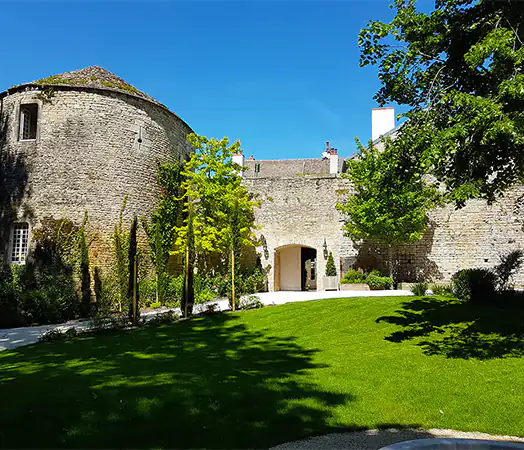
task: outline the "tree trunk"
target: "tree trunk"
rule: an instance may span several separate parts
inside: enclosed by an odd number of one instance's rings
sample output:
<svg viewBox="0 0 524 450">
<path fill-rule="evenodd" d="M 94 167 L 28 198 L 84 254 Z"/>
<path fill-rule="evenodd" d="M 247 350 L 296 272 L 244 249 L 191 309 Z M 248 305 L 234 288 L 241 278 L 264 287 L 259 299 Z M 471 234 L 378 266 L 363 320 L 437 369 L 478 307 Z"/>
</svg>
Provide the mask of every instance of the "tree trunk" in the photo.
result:
<svg viewBox="0 0 524 450">
<path fill-rule="evenodd" d="M 194 249 L 190 243 L 186 248 L 186 252 L 185 259 L 186 257 L 185 270 L 185 278 L 183 286 L 183 295 L 181 308 L 185 318 L 192 316 L 194 301 L 194 288 L 193 281 Z"/>
<path fill-rule="evenodd" d="M 193 211 L 190 197 L 188 200 L 189 204 L 188 206 L 186 246 L 185 263 L 185 279 L 183 293 L 183 303 L 181 306 L 185 318 L 189 317 L 192 313 L 194 301 L 193 267 L 195 256 L 193 221 Z"/>
<path fill-rule="evenodd" d="M 392 277 L 392 267 L 393 265 L 392 261 L 393 257 L 392 253 L 392 247 L 390 246 L 388 246 L 388 276 Z"/>
<path fill-rule="evenodd" d="M 184 301 L 184 317 L 188 317 L 189 292 L 189 285 L 190 279 L 189 281 L 190 267 L 190 263 L 189 259 L 190 257 L 189 242 L 186 248 L 186 253 L 185 274 L 185 278 Z"/>
<path fill-rule="evenodd" d="M 156 303 L 159 303 L 159 279 L 158 272 L 156 272 L 156 288 L 155 297 Z"/>
<path fill-rule="evenodd" d="M 138 311 L 138 300 L 139 294 L 137 286 L 137 223 L 138 225 L 137 217 L 135 216 L 132 223 L 129 241 L 129 269 L 128 274 L 129 278 L 128 291 L 128 316 L 131 323 L 136 324 Z"/>
<path fill-rule="evenodd" d="M 232 311 L 234 312 L 236 308 L 235 289 L 235 252 L 234 248 L 232 248 L 231 253 L 231 270 L 232 290 Z"/>
<path fill-rule="evenodd" d="M 136 326 L 137 320 L 137 316 L 138 296 L 138 289 L 137 282 L 138 284 L 137 277 L 138 276 L 137 269 L 137 259 L 138 259 L 135 255 L 134 266 L 133 287 L 133 312 L 132 310 L 133 318 L 133 324 L 135 324 Z"/>
</svg>

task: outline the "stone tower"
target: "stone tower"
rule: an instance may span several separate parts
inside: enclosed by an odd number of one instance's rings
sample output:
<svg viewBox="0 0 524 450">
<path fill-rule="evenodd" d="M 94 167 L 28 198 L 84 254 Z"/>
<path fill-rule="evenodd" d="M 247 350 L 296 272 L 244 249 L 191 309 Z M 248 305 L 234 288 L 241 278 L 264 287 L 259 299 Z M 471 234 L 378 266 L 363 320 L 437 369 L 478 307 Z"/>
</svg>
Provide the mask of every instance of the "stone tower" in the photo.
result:
<svg viewBox="0 0 524 450">
<path fill-rule="evenodd" d="M 181 160 L 192 150 L 185 138 L 192 130 L 186 123 L 164 106 L 108 71 L 99 67 L 89 67 L 13 87 L 0 94 L 0 252 L 7 262 L 15 262 L 42 217 L 66 218 L 79 223 L 87 210 L 89 217 L 89 232 L 97 235 L 92 250 L 95 257 L 103 260 L 107 250 L 107 236 L 116 224 L 124 196 L 128 196 L 126 216 L 147 215 L 152 211 L 158 194 L 158 187 L 155 180 L 157 161 Z"/>
</svg>

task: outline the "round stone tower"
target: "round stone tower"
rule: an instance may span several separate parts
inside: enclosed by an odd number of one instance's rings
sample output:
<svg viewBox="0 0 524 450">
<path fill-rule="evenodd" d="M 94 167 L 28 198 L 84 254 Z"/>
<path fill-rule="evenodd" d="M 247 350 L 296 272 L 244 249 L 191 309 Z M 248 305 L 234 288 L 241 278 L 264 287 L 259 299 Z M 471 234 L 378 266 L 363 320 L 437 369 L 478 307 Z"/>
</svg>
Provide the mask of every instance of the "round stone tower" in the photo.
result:
<svg viewBox="0 0 524 450">
<path fill-rule="evenodd" d="M 192 130 L 186 123 L 164 106 L 111 73 L 99 67 L 90 67 L 17 86 L 0 93 L 0 251 L 8 262 L 13 254 L 13 228 L 20 227 L 30 240 L 31 232 L 43 217 L 66 218 L 80 224 L 86 210 L 89 217 L 88 232 L 97 235 L 91 250 L 96 258 L 103 258 L 107 250 L 107 237 L 117 222 L 123 199 L 128 195 L 124 217 L 150 215 L 160 190 L 156 182 L 157 163 L 184 159 L 191 149 L 185 138 Z"/>
</svg>

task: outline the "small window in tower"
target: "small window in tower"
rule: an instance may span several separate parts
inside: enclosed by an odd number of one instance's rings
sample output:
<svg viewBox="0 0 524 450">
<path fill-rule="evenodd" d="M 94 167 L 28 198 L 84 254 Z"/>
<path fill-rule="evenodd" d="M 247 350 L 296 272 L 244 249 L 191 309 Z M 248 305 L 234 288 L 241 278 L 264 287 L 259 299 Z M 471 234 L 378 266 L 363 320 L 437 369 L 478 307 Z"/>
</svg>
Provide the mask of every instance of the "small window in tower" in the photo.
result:
<svg viewBox="0 0 524 450">
<path fill-rule="evenodd" d="M 20 140 L 36 140 L 37 134 L 38 112 L 38 104 L 23 104 L 20 108 Z"/>
<path fill-rule="evenodd" d="M 13 226 L 11 244 L 10 260 L 11 264 L 25 264 L 26 259 L 28 251 L 29 229 L 28 223 L 18 223 Z"/>
</svg>

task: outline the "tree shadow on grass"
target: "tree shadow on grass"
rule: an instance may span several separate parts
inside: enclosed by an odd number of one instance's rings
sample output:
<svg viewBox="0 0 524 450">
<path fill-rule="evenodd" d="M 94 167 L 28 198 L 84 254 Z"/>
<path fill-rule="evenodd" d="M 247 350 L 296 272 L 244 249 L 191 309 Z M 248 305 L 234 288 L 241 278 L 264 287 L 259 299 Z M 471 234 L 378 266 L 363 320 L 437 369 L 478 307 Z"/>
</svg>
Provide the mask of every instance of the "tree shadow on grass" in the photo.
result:
<svg viewBox="0 0 524 450">
<path fill-rule="evenodd" d="M 79 338 L 72 341 L 42 344 L 0 355 L 0 412 L 2 419 L 0 434 L 0 448 L 49 448 L 54 447 L 117 448 L 261 448 L 315 434 L 337 431 L 328 425 L 332 408 L 352 400 L 351 396 L 326 391 L 306 380 L 306 372 L 325 366 L 314 362 L 316 350 L 300 348 L 292 338 L 271 337 L 249 329 L 233 315 L 220 315 L 172 325 Z"/>
<path fill-rule="evenodd" d="M 524 302 L 519 295 L 501 299 L 495 304 L 479 304 L 464 302 L 450 298 L 438 298 L 428 297 L 405 302 L 400 310 L 396 311 L 397 315 L 380 317 L 376 322 L 386 322 L 401 326 L 403 329 L 392 333 L 386 340 L 399 343 L 412 339 L 419 339 L 418 344 L 427 355 L 443 355 L 449 358 L 467 358 L 487 359 L 524 356 Z"/>
</svg>

